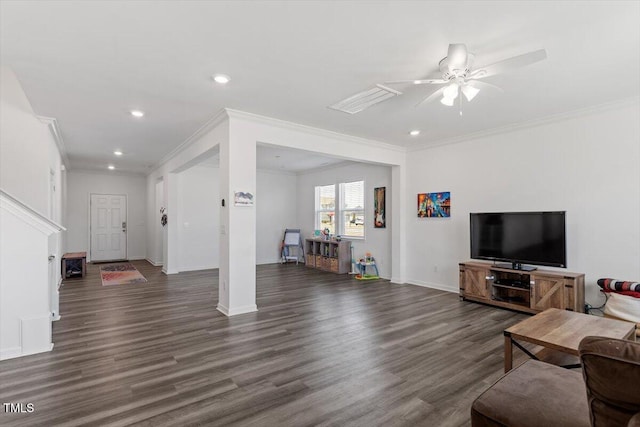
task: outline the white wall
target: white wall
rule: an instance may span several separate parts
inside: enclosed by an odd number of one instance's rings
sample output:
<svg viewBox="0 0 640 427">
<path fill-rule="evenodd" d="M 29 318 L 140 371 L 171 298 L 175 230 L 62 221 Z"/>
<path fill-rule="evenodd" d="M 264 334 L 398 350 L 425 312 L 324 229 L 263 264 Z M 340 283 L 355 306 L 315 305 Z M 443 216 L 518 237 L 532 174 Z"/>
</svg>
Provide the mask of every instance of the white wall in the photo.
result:
<svg viewBox="0 0 640 427">
<path fill-rule="evenodd" d="M 256 212 L 257 217 L 256 244 L 256 264 L 263 264 L 275 263 L 280 261 L 280 251 L 279 246 L 284 234 L 284 230 L 288 228 L 298 228 L 297 209 L 297 179 L 295 175 L 273 171 L 257 170 Z"/>
<path fill-rule="evenodd" d="M 5 67 L 0 67 L 0 187 L 49 219 L 49 171 L 53 167 L 59 181 L 60 171 L 60 158 L 53 138 L 47 126 L 37 118 L 15 74 L 9 69 Z"/>
<path fill-rule="evenodd" d="M 146 180 L 143 176 L 85 172 L 71 170 L 67 172 L 67 252 L 86 251 L 89 257 L 89 194 L 112 194 L 127 195 L 128 230 L 127 239 L 127 259 L 144 259 L 146 255 L 146 215 L 147 187 Z"/>
<path fill-rule="evenodd" d="M 391 222 L 394 208 L 391 204 L 392 191 L 391 184 L 391 167 L 359 163 L 351 163 L 347 165 L 312 171 L 305 173 L 299 174 L 297 190 L 298 222 L 305 238 L 310 236 L 315 228 L 314 222 L 315 212 L 315 186 L 335 184 L 360 180 L 365 180 L 365 239 L 350 239 L 354 248 L 354 257 L 363 258 L 366 252 L 371 252 L 375 258 L 381 277 L 390 278 L 392 257 L 391 246 Z M 386 228 L 377 229 L 373 227 L 373 193 L 375 187 L 386 187 Z"/>
<path fill-rule="evenodd" d="M 637 103 L 616 108 L 454 144 L 413 152 L 408 157 L 408 252 L 408 277 L 410 282 L 458 291 L 458 263 L 469 259 L 469 212 L 567 210 L 567 271 L 586 273 L 587 302 L 599 305 L 603 300 L 597 290 L 596 280 L 601 277 L 611 277 L 640 281 L 640 110 Z M 450 191 L 452 203 L 451 218 L 445 219 L 416 218 L 416 193 Z"/>
<path fill-rule="evenodd" d="M 178 224 L 179 266 L 179 271 L 186 271 L 218 268 L 219 262 L 219 237 L 220 209 L 218 204 L 219 196 L 219 172 L 218 168 L 200 166 L 194 166 L 178 175 L 178 210 L 179 220 Z"/>
<path fill-rule="evenodd" d="M 178 174 L 179 258 L 179 271 L 199 270 L 219 267 L 219 231 L 220 221 L 219 168 L 210 166 L 194 166 Z M 283 236 L 284 228 L 297 228 L 296 207 L 296 176 L 291 174 L 258 170 L 257 175 L 257 187 L 255 203 L 257 216 L 256 264 L 277 263 L 280 258 L 279 244 Z"/>
</svg>

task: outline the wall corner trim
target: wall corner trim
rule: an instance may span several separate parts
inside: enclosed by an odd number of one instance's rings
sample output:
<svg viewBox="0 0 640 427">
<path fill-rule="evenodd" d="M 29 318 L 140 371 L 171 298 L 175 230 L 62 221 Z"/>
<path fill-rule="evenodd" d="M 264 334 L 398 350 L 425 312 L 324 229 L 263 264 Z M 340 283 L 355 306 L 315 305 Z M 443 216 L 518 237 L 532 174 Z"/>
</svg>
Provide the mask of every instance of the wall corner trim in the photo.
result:
<svg viewBox="0 0 640 427">
<path fill-rule="evenodd" d="M 53 137 L 60 154 L 61 159 L 63 164 L 67 170 L 70 168 L 69 160 L 66 148 L 59 125 L 58 124 L 57 119 L 49 117 L 41 116 L 36 116 L 40 121 L 48 126 L 51 133 Z"/>
</svg>

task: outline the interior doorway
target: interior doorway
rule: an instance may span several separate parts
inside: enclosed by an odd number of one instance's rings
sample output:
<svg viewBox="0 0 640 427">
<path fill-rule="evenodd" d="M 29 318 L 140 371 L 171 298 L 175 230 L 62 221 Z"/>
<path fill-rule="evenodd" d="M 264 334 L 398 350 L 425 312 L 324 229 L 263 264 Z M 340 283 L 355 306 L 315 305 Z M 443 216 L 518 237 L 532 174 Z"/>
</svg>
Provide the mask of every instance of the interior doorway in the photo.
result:
<svg viewBox="0 0 640 427">
<path fill-rule="evenodd" d="M 156 182 L 155 191 L 155 206 L 153 218 L 154 218 L 153 226 L 154 240 L 154 244 L 152 258 L 154 265 L 162 265 L 164 258 L 163 247 L 164 249 L 164 230 L 161 222 L 162 214 L 162 210 L 165 206 L 164 201 L 164 180 L 160 180 Z"/>
<path fill-rule="evenodd" d="M 91 194 L 90 201 L 90 255 L 92 261 L 108 261 L 123 260 L 127 258 L 127 199 L 126 195 Z"/>
</svg>

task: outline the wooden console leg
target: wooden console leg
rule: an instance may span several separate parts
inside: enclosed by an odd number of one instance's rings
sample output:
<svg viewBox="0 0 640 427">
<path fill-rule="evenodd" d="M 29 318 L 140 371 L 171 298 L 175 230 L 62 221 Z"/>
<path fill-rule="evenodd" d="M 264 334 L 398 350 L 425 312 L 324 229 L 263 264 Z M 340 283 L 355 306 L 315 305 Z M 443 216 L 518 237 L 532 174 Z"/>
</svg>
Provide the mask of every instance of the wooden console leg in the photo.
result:
<svg viewBox="0 0 640 427">
<path fill-rule="evenodd" d="M 512 360 L 512 339 L 510 335 L 505 334 L 504 339 L 504 372 L 506 373 L 510 371 L 513 367 Z"/>
</svg>

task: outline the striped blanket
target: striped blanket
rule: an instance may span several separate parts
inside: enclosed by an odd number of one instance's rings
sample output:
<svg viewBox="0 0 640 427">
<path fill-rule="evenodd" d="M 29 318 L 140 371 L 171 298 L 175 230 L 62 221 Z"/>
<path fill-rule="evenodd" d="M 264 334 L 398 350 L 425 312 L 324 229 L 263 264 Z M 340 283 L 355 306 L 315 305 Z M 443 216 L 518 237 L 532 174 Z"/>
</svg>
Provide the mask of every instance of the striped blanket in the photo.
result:
<svg viewBox="0 0 640 427">
<path fill-rule="evenodd" d="M 638 282 L 625 281 L 609 278 L 602 278 L 597 281 L 597 284 L 601 287 L 603 292 L 613 292 L 634 297 L 636 298 L 640 298 L 640 283 Z"/>
</svg>

